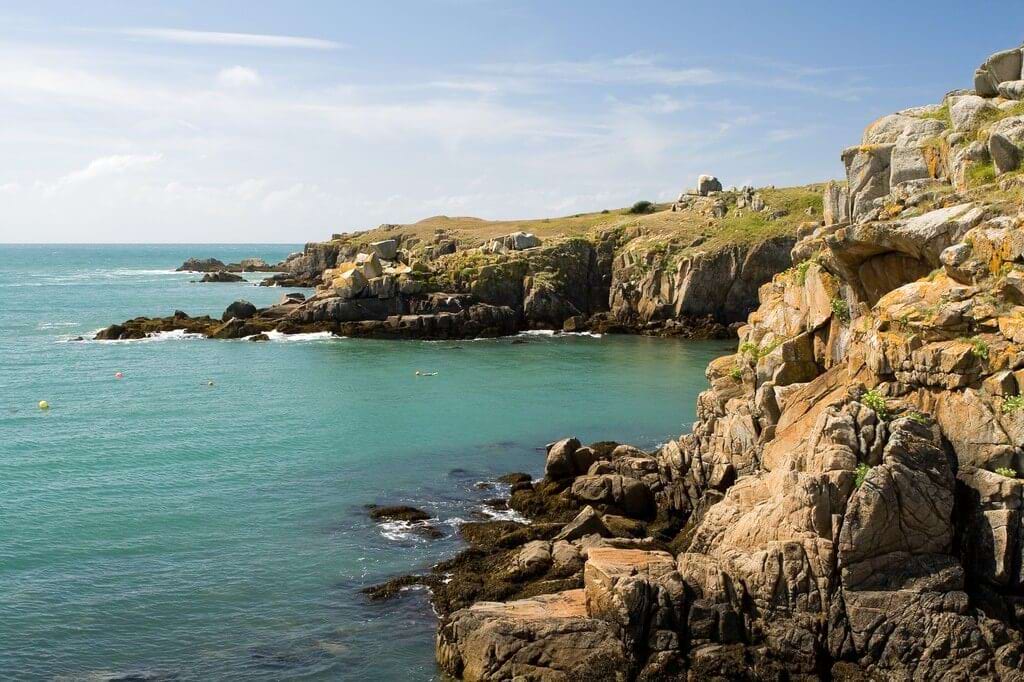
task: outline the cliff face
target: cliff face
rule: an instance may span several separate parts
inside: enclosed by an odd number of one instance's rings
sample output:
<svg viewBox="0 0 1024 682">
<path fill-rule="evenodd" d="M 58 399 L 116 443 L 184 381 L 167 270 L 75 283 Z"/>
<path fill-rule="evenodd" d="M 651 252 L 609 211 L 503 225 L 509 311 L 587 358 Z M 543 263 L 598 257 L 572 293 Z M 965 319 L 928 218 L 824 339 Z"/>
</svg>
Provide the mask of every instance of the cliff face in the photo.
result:
<svg viewBox="0 0 1024 682">
<path fill-rule="evenodd" d="M 729 324 L 740 321 L 756 306 L 757 288 L 790 263 L 790 251 L 801 225 L 805 231 L 821 223 L 822 187 L 755 192 L 750 189 L 712 192 L 710 196 L 686 195 L 676 204 L 652 208 L 650 213 L 606 212 L 559 219 L 497 223 L 468 219 L 434 218 L 411 226 L 389 225 L 363 233 L 336 236 L 329 242 L 307 244 L 303 253 L 286 260 L 287 273 L 269 279 L 266 284 L 318 286 L 320 291 L 306 306 L 323 310 L 325 298 L 359 299 L 397 297 L 387 306 L 363 304 L 391 316 L 413 314 L 418 297 L 433 294 L 468 295 L 467 302 L 510 309 L 521 328 L 562 328 L 568 319 L 575 331 L 589 328 L 664 332 L 679 328 L 679 324 L 697 318 L 717 324 L 720 332 Z M 336 273 L 386 241 L 390 245 L 383 263 L 397 266 L 390 274 L 399 279 L 397 291 L 387 283 L 355 291 L 331 285 Z M 520 231 L 500 234 L 510 227 L 528 228 L 542 235 Z M 326 306 L 334 311 L 350 308 L 336 301 Z M 389 274 L 372 272 L 369 280 Z"/>
<path fill-rule="evenodd" d="M 1021 49 L 996 54 L 978 71 L 976 92 L 955 91 L 939 105 L 900 112 L 869 125 L 861 145 L 843 151 L 848 183 L 825 188 L 824 225 L 803 233 L 792 251 L 794 265 L 759 288 L 759 305 L 741 329 L 737 353 L 711 362 L 693 431 L 649 454 L 624 446 L 611 451 L 564 441 L 549 448 L 546 477 L 527 494 L 555 498 L 581 514 L 546 539 L 549 553 L 567 541 L 580 556 L 576 584 L 556 598 L 529 596 L 546 590 L 538 583 L 517 592 L 525 599 L 460 609 L 442 619 L 437 656 L 447 670 L 466 679 L 565 679 L 586 674 L 602 679 L 1024 679 L 1024 480 L 1024 276 L 1024 182 L 1012 162 L 1023 141 L 1007 132 L 1024 128 Z M 676 271 L 647 272 L 623 292 L 613 283 L 612 300 L 642 316 L 689 310 L 675 294 L 691 273 L 680 265 Z M 646 538 L 624 536 L 607 519 L 627 515 L 649 524 Z M 623 271 L 643 260 L 625 252 L 616 259 Z M 528 512 L 537 508 L 516 491 L 511 504 Z M 687 286 L 715 287 L 691 277 Z M 657 511 L 635 505 L 649 498 Z M 715 255 L 733 265 L 740 256 Z"/>
</svg>

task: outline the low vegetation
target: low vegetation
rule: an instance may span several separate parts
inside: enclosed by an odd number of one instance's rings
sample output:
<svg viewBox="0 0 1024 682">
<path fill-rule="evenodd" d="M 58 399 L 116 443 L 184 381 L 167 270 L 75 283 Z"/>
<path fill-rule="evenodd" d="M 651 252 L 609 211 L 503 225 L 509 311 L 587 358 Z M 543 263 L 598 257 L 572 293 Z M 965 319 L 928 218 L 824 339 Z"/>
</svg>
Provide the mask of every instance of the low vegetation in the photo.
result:
<svg viewBox="0 0 1024 682">
<path fill-rule="evenodd" d="M 1003 401 L 1001 406 L 1002 412 L 1008 414 L 1017 412 L 1024 408 L 1024 396 L 1020 395 L 1007 397 Z"/>
<path fill-rule="evenodd" d="M 855 484 L 856 488 L 860 488 L 866 478 L 867 475 L 871 468 L 867 463 L 859 463 L 855 470 Z"/>
<path fill-rule="evenodd" d="M 995 469 L 995 473 L 1008 478 L 1017 478 L 1017 473 L 1014 469 L 1005 467 L 1000 467 Z"/>
<path fill-rule="evenodd" d="M 860 401 L 865 405 L 875 411 L 881 419 L 888 419 L 888 412 L 886 400 L 877 390 L 871 389 L 864 393 Z"/>
</svg>

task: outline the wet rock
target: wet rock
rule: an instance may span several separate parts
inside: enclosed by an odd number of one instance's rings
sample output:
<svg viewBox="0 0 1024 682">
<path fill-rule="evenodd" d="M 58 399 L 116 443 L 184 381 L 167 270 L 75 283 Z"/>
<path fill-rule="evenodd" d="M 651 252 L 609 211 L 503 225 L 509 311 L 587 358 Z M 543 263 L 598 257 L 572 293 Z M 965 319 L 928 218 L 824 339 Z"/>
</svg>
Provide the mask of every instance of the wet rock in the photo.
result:
<svg viewBox="0 0 1024 682">
<path fill-rule="evenodd" d="M 233 318 L 244 320 L 248 319 L 256 315 L 257 311 L 256 306 L 245 300 L 237 300 L 228 306 L 222 315 L 221 319 L 225 322 Z"/>
<path fill-rule="evenodd" d="M 229 272 L 221 270 L 219 271 L 205 274 L 199 281 L 202 283 L 228 283 L 245 281 L 242 276 Z"/>
</svg>

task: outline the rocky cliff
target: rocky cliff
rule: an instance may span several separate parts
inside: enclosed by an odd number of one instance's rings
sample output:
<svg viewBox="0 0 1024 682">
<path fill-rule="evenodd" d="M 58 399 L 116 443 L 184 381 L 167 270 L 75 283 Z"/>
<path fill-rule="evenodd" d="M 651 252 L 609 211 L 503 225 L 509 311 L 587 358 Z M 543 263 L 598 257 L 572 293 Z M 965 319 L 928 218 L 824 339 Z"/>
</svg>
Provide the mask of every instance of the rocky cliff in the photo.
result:
<svg viewBox="0 0 1024 682">
<path fill-rule="evenodd" d="M 186 317 L 140 318 L 103 330 L 98 339 L 136 338 L 158 331 L 181 329 L 217 338 L 237 338 L 274 330 L 282 332 L 330 331 L 340 335 L 403 338 L 458 338 L 507 334 L 525 329 L 588 330 L 702 337 L 730 335 L 729 325 L 740 321 L 755 307 L 758 287 L 790 264 L 790 251 L 798 235 L 822 225 L 824 186 L 723 190 L 713 177 L 696 191 L 683 193 L 677 202 L 660 206 L 641 201 L 631 209 L 531 221 L 495 222 L 464 218 L 434 218 L 411 225 L 386 225 L 364 232 L 335 236 L 328 242 L 312 243 L 273 268 L 283 271 L 266 279 L 263 285 L 316 287 L 315 293 L 303 301 L 287 300 L 241 319 L 220 322 Z M 231 267 L 211 259 L 186 263 L 181 268 L 219 270 Z"/>
<path fill-rule="evenodd" d="M 994 54 L 977 72 L 974 91 L 955 91 L 939 104 L 902 111 L 870 124 L 860 145 L 842 151 L 848 182 L 826 187 L 823 225 L 803 233 L 792 250 L 793 266 L 759 287 L 759 304 L 740 331 L 737 352 L 710 364 L 693 431 L 653 452 L 567 440 L 549 446 L 544 480 L 514 485 L 510 504 L 536 520 L 485 547 L 471 536 L 468 554 L 444 567 L 453 580 L 434 589 L 441 616 L 437 656 L 446 671 L 467 680 L 670 679 L 1024 679 L 1024 516 L 1024 291 L 1024 178 L 1018 170 L 1024 126 L 1021 49 Z M 715 289 L 682 264 L 638 277 L 611 292 L 618 308 L 642 316 L 686 312 L 689 304 L 674 295 L 681 283 Z M 474 563 L 473 553 L 486 555 L 490 577 L 472 579 L 458 570 Z M 644 261 L 625 251 L 615 255 L 620 271 Z M 722 253 L 714 257 L 733 266 L 748 255 Z M 731 288 L 716 299 L 728 304 Z"/>
</svg>

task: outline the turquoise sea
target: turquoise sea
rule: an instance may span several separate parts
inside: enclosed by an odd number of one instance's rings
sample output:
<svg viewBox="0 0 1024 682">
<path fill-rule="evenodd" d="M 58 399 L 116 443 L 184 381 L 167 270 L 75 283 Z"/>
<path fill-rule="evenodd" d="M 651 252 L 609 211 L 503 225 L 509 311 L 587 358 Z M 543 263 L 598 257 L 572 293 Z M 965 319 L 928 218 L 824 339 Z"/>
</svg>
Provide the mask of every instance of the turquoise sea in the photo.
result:
<svg viewBox="0 0 1024 682">
<path fill-rule="evenodd" d="M 191 284 L 195 276 L 171 271 L 189 256 L 214 256 L 227 262 L 254 255 L 276 262 L 298 245 L 256 245 L 101 246 L 0 246 L 0 679 L 265 679 L 438 680 L 433 658 L 433 615 L 421 591 L 381 605 L 366 602 L 359 589 L 457 552 L 457 525 L 480 514 L 480 501 L 497 494 L 474 486 L 509 471 L 542 472 L 544 443 L 572 434 L 586 440 L 615 439 L 649 447 L 690 428 L 707 361 L 731 349 L 732 343 L 575 336 L 430 343 L 299 337 L 258 343 L 169 337 L 133 342 L 79 342 L 102 326 L 138 315 L 219 314 L 238 297 L 266 306 L 285 291 L 246 284 Z M 409 503 L 434 513 L 447 537 L 433 541 L 369 521 L 364 504 Z M 415 370 L 438 372 L 436 377 L 415 377 Z"/>
</svg>

